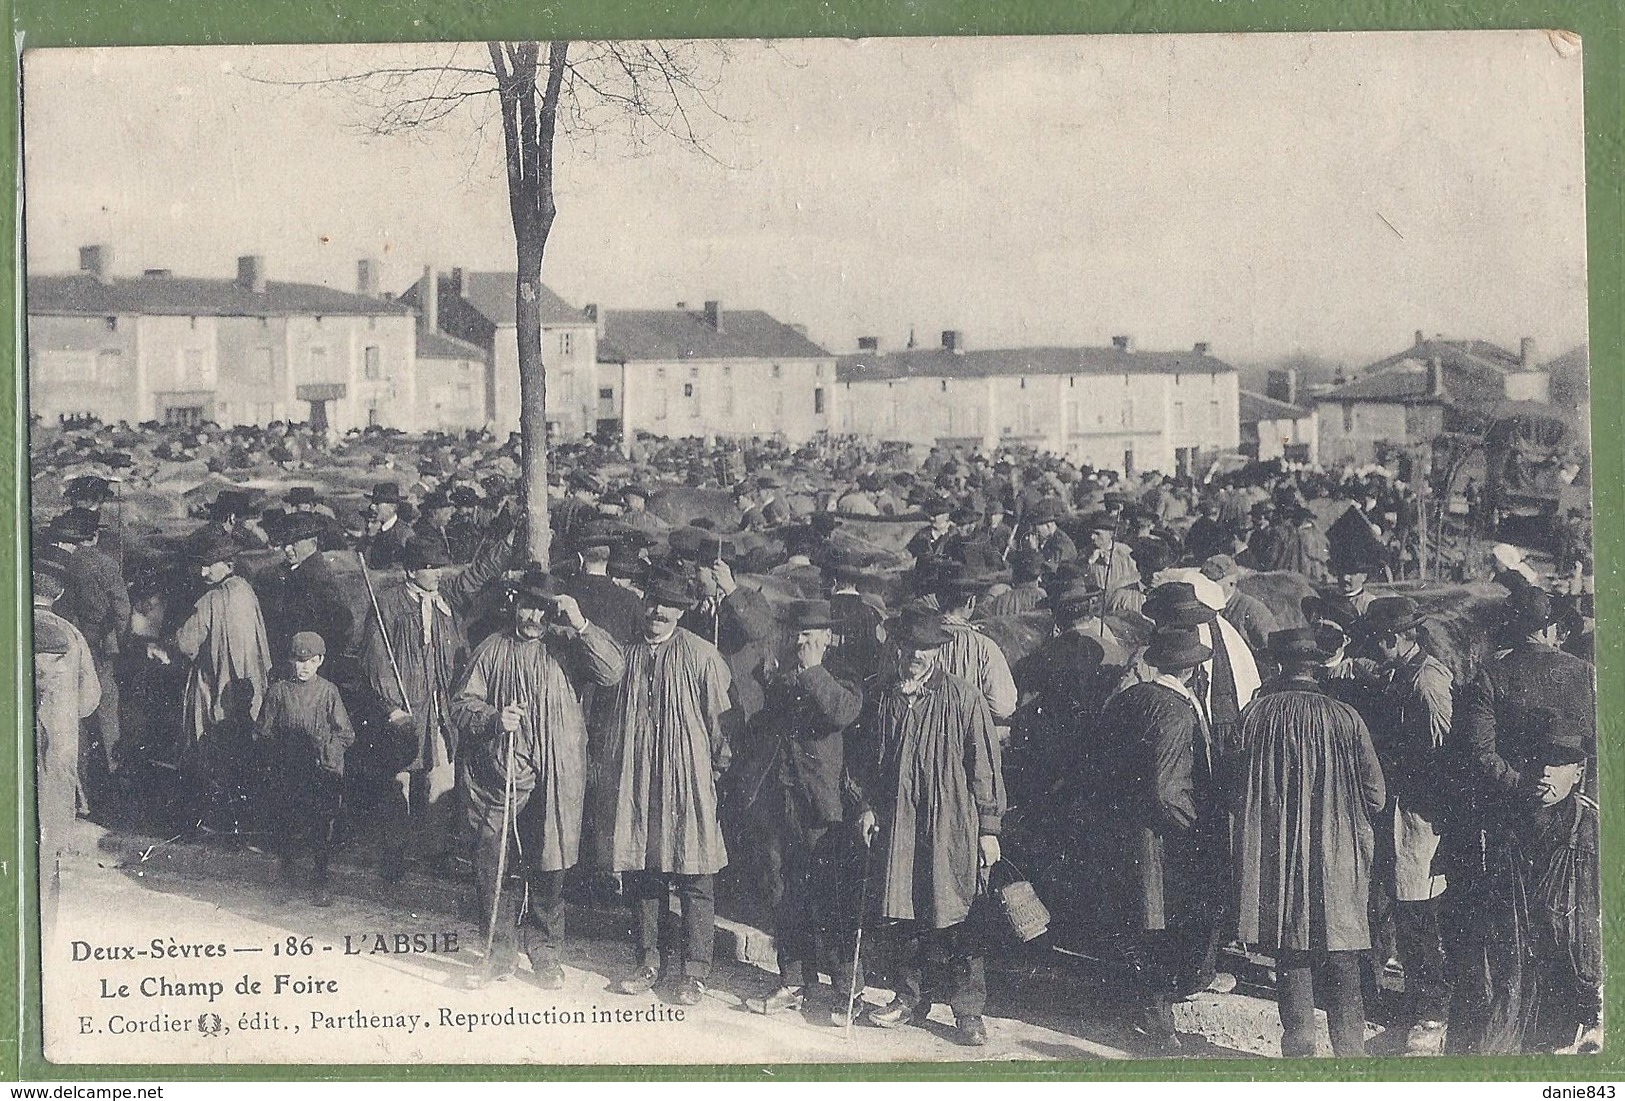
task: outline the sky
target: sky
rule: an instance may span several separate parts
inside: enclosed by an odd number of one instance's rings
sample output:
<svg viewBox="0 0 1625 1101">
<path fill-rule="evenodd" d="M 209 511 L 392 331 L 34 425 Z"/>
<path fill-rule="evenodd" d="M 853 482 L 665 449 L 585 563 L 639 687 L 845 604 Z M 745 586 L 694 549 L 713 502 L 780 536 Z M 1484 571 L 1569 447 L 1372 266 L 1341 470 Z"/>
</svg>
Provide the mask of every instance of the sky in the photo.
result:
<svg viewBox="0 0 1625 1101">
<path fill-rule="evenodd" d="M 811 337 L 836 353 L 873 334 L 889 349 L 957 328 L 971 347 L 1101 344 L 1122 333 L 1144 348 L 1179 349 L 1207 340 L 1215 355 L 1243 364 L 1301 352 L 1359 364 L 1407 347 L 1415 330 L 1517 346 L 1528 335 L 1553 356 L 1586 339 L 1582 54 L 1540 32 L 1443 33 L 742 41 L 703 54 L 716 110 L 696 115 L 706 151 L 663 137 L 635 145 L 615 134 L 568 135 L 558 150 L 557 209 L 543 279 L 570 302 L 639 309 L 713 300 L 807 325 Z M 424 268 L 513 269 L 500 129 L 485 96 L 429 128 L 379 136 L 374 106 L 346 87 L 286 83 L 384 67 L 482 64 L 486 53 L 475 46 L 231 47 L 33 51 L 24 55 L 25 234 L 30 272 L 72 271 L 80 244 L 111 244 L 118 275 L 164 266 L 180 274 L 234 276 L 237 255 L 263 253 L 270 277 L 353 288 L 357 258 L 382 258 L 384 289 L 402 291 Z"/>
</svg>

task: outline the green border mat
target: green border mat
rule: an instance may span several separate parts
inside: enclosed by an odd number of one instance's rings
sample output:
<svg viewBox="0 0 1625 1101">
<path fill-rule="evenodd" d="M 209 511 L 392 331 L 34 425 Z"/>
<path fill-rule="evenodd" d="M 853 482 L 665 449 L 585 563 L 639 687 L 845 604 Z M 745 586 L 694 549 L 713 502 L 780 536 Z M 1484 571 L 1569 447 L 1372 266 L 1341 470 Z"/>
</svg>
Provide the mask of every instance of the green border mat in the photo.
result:
<svg viewBox="0 0 1625 1101">
<path fill-rule="evenodd" d="M 0 1079 L 76 1081 L 390 1080 L 415 1081 L 670 1079 L 773 1080 L 1279 1080 L 1283 1081 L 1520 1080 L 1571 1084 L 1625 1079 L 1625 885 L 1613 856 L 1625 839 L 1625 755 L 1625 592 L 1619 553 L 1625 542 L 1625 376 L 1621 375 L 1625 148 L 1621 0 L 1414 0 L 1407 4 L 1374 4 L 1351 0 L 1163 0 L 1159 3 L 1099 0 L 1059 4 L 973 0 L 692 0 L 686 4 L 604 0 L 475 0 L 462 4 L 368 0 L 330 0 L 302 5 L 266 0 L 0 0 L 23 47 L 117 45 L 476 40 L 541 37 L 842 37 L 916 35 L 1559 28 L 1584 37 L 1592 385 L 1602 754 L 1604 910 L 1607 975 L 1608 1050 L 1595 1058 L 1525 1057 L 1285 1061 L 1262 1060 L 690 1067 L 52 1066 L 41 1057 L 37 950 L 17 908 L 19 875 L 32 878 L 31 804 L 0 818 L 0 929 L 0 990 L 20 981 L 20 996 L 0 1003 Z M 26 513 L 24 418 L 7 391 L 0 419 L 13 425 L 12 447 L 0 462 L 0 522 L 19 565 L 27 539 L 17 520 Z M 0 666 L 13 669 L 27 605 L 20 580 L 0 592 Z M 0 293 L 15 302 L 21 269 L 18 202 L 0 212 L 0 231 L 13 255 L 0 274 Z M 20 792 L 18 723 L 0 730 L 0 790 Z M 17 56 L 6 56 L 11 124 L 0 133 L 0 159 L 17 169 Z M 0 342 L 19 349 L 17 311 L 0 313 Z M 15 716 L 30 714 L 25 667 L 16 687 Z"/>
</svg>

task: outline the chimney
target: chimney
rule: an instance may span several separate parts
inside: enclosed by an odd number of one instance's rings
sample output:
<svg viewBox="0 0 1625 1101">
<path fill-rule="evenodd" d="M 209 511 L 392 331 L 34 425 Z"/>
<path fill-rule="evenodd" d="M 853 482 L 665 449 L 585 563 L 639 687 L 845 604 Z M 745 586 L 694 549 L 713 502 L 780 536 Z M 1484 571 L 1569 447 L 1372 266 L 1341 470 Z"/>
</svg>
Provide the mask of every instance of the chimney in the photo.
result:
<svg viewBox="0 0 1625 1101">
<path fill-rule="evenodd" d="M 429 333 L 438 332 L 438 280 L 435 268 L 431 265 L 425 265 L 419 285 L 419 325 L 422 331 Z"/>
<path fill-rule="evenodd" d="M 96 245 L 84 246 L 79 249 L 79 269 L 84 272 L 93 276 L 97 281 L 105 284 L 111 281 L 112 255 L 111 245 Z"/>
<path fill-rule="evenodd" d="M 1535 339 L 1530 337 L 1524 337 L 1520 339 L 1519 366 L 1524 369 L 1532 369 L 1538 366 L 1538 348 Z"/>
<path fill-rule="evenodd" d="M 357 263 L 357 294 L 365 297 L 374 298 L 379 297 L 380 267 L 379 262 L 371 258 L 360 258 Z"/>
<path fill-rule="evenodd" d="M 944 330 L 941 334 L 941 346 L 943 350 L 955 354 L 962 354 L 966 349 L 965 337 L 963 331 L 957 330 Z"/>
<path fill-rule="evenodd" d="M 598 338 L 602 340 L 604 335 L 607 311 L 602 311 L 597 304 L 589 303 L 583 307 L 583 315 L 595 324 Z"/>
<path fill-rule="evenodd" d="M 1445 392 L 1442 365 L 1439 357 L 1435 356 L 1429 359 L 1427 366 L 1427 392 L 1430 397 L 1443 397 Z"/>
<path fill-rule="evenodd" d="M 1284 369 L 1273 369 L 1269 371 L 1266 384 L 1266 395 L 1274 400 L 1296 405 L 1298 393 L 1298 371 L 1294 367 Z"/>
<path fill-rule="evenodd" d="M 266 286 L 265 261 L 262 255 L 247 255 L 238 257 L 238 272 L 236 282 L 239 287 L 252 293 L 265 294 Z"/>
<path fill-rule="evenodd" d="M 1423 330 L 1417 329 L 1414 333 L 1414 345 L 1421 348 L 1426 342 L 1426 338 Z"/>
<path fill-rule="evenodd" d="M 1194 353 L 1199 356 L 1205 356 L 1209 354 L 1210 348 L 1209 342 L 1205 341 L 1197 341 L 1193 347 Z"/>
<path fill-rule="evenodd" d="M 876 336 L 861 336 L 857 338 L 857 347 L 860 352 L 878 353 L 880 349 L 880 339 Z"/>
<path fill-rule="evenodd" d="M 723 328 L 720 302 L 716 300 L 706 300 L 703 307 L 704 318 L 706 322 L 714 331 L 721 332 Z"/>
<path fill-rule="evenodd" d="M 461 267 L 453 267 L 449 277 L 449 288 L 452 296 L 460 299 L 465 297 L 465 269 Z"/>
<path fill-rule="evenodd" d="M 1116 350 L 1127 353 L 1134 351 L 1132 337 L 1128 335 L 1116 335 L 1111 338 L 1113 346 Z"/>
</svg>

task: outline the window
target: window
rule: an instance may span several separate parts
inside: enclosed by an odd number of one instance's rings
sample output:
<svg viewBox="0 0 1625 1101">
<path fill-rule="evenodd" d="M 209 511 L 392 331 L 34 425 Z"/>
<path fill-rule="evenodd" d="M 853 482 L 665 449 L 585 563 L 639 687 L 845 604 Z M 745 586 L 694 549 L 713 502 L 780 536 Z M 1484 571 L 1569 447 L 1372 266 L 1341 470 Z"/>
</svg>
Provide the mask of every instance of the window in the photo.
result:
<svg viewBox="0 0 1625 1101">
<path fill-rule="evenodd" d="M 370 345 L 364 348 L 364 378 L 372 380 L 382 379 L 383 375 L 380 346 Z"/>
<path fill-rule="evenodd" d="M 189 329 L 195 331 L 197 328 L 198 318 L 195 316 L 188 317 Z"/>
<path fill-rule="evenodd" d="M 698 366 L 691 366 L 689 369 L 689 377 L 692 379 L 698 379 L 700 372 Z"/>
<path fill-rule="evenodd" d="M 693 383 L 685 383 L 683 389 L 683 394 L 685 398 L 693 398 L 694 394 L 694 387 Z"/>
<path fill-rule="evenodd" d="M 368 426 L 375 427 L 381 425 L 380 412 L 378 405 L 370 405 L 367 410 L 368 418 Z"/>
<path fill-rule="evenodd" d="M 564 332 L 559 335 L 559 351 L 562 356 L 568 357 L 573 355 L 573 340 L 574 334 L 569 332 Z"/>
<path fill-rule="evenodd" d="M 122 382 L 123 370 L 123 358 L 121 350 L 105 349 L 97 353 L 95 367 L 95 380 L 97 384 L 105 386 L 116 386 Z"/>
<path fill-rule="evenodd" d="M 110 316 L 105 319 L 105 324 L 106 330 L 110 332 L 117 331 L 118 327 L 118 318 L 115 316 Z"/>
<path fill-rule="evenodd" d="M 948 392 L 949 386 L 947 378 L 940 381 L 940 390 L 944 393 Z"/>
<path fill-rule="evenodd" d="M 1354 409 L 1352 403 L 1345 403 L 1342 407 L 1342 411 L 1343 431 L 1345 435 L 1351 435 L 1354 430 Z"/>
<path fill-rule="evenodd" d="M 183 385 L 194 388 L 203 386 L 205 381 L 204 372 L 204 353 L 202 349 L 185 349 L 182 353 L 182 381 Z"/>
<path fill-rule="evenodd" d="M 613 387 L 601 387 L 598 391 L 598 396 L 601 400 L 612 401 L 614 397 L 614 392 Z"/>
<path fill-rule="evenodd" d="M 821 386 L 814 389 L 814 411 L 815 415 L 821 415 L 825 413 L 825 390 Z"/>
<path fill-rule="evenodd" d="M 229 402 L 221 401 L 215 402 L 215 418 L 217 422 L 228 425 L 232 423 L 230 418 L 232 406 Z"/>
<path fill-rule="evenodd" d="M 273 350 L 269 347 L 257 347 L 253 351 L 250 363 L 250 381 L 255 384 L 262 385 L 269 385 L 274 381 L 273 368 Z"/>
<path fill-rule="evenodd" d="M 1027 385 L 1027 381 L 1026 377 L 1020 377 L 1019 382 L 1019 388 L 1025 390 Z"/>
<path fill-rule="evenodd" d="M 822 364 L 815 364 L 815 379 L 823 379 L 824 365 Z"/>
<path fill-rule="evenodd" d="M 771 366 L 771 374 L 772 378 L 777 379 L 782 378 L 782 365 L 776 363 Z"/>
</svg>

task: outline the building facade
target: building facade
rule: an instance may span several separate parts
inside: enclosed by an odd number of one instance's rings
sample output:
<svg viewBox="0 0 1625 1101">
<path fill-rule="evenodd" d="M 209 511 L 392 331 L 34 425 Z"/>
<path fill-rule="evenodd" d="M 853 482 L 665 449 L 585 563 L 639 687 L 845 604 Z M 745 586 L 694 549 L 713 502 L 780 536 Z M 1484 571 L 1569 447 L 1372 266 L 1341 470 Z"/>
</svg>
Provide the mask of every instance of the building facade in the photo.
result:
<svg viewBox="0 0 1625 1101">
<path fill-rule="evenodd" d="M 1206 344 L 1178 353 L 1137 351 L 1128 337 L 1117 337 L 1110 347 L 967 350 L 962 332 L 946 331 L 939 347 L 881 354 L 874 338 L 863 338 L 860 353 L 839 357 L 839 431 L 922 446 L 958 446 L 990 451 L 1000 446 L 1026 445 L 1061 455 L 1075 463 L 1130 472 L 1156 470 L 1171 474 L 1197 471 L 1218 454 L 1235 450 L 1240 441 L 1236 368 L 1211 355 Z"/>
<path fill-rule="evenodd" d="M 31 413 L 49 421 L 71 414 L 92 414 L 105 422 L 154 420 L 175 423 L 263 424 L 273 420 L 315 421 L 339 433 L 371 423 L 416 430 L 418 419 L 414 373 L 414 317 L 408 308 L 378 297 L 314 285 L 267 281 L 262 257 L 241 256 L 236 280 L 181 277 L 153 268 L 134 278 L 117 278 L 111 272 L 111 252 L 103 245 L 81 249 L 81 270 L 76 274 L 31 276 L 27 282 L 29 404 Z M 360 269 L 363 284 L 371 268 L 363 262 Z"/>
</svg>

